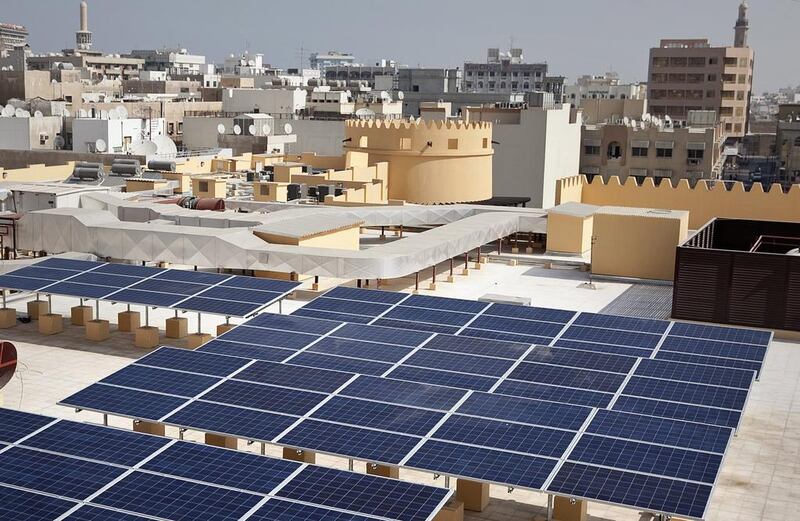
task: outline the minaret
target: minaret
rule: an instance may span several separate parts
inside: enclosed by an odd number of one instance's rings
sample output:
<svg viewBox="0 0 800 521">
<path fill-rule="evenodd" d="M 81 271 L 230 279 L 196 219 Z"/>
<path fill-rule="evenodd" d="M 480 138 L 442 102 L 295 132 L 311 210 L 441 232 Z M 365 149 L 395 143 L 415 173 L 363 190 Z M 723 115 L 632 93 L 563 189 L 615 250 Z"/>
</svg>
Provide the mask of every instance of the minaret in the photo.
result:
<svg viewBox="0 0 800 521">
<path fill-rule="evenodd" d="M 88 29 L 88 5 L 86 1 L 82 0 L 80 3 L 80 30 L 76 32 L 76 49 L 81 50 L 90 50 L 92 46 L 92 34 Z"/>
<path fill-rule="evenodd" d="M 747 47 L 747 39 L 749 27 L 748 12 L 749 7 L 746 0 L 743 0 L 739 7 L 739 14 L 736 22 L 735 29 L 734 47 L 740 48 Z"/>
</svg>

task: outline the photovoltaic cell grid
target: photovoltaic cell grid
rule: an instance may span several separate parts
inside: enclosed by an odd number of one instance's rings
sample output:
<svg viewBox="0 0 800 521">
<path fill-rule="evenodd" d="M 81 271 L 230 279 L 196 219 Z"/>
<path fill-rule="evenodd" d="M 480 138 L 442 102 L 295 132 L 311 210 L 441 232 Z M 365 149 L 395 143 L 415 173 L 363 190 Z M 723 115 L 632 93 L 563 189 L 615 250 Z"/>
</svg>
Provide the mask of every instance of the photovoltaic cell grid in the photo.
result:
<svg viewBox="0 0 800 521">
<path fill-rule="evenodd" d="M 198 377 L 214 377 L 213 390 L 183 397 L 173 396 L 179 388 L 200 389 L 209 382 L 177 380 L 171 395 L 144 390 L 142 385 L 118 387 L 108 379 L 65 400 L 65 404 L 133 417 L 149 403 L 178 399 L 175 414 L 160 408 L 154 420 L 184 427 L 451 475 L 556 492 L 692 517 L 705 506 L 732 430 L 738 425 L 751 382 L 764 357 L 770 336 L 759 332 L 698 327 L 661 321 L 482 303 L 343 288 L 328 293 L 330 301 L 349 299 L 360 311 L 373 308 L 357 306 L 359 302 L 384 305 L 380 314 L 352 324 L 319 318 L 325 313 L 346 314 L 347 306 L 334 309 L 329 301 L 315 316 L 261 314 L 193 352 L 163 348 L 137 362 L 137 366 L 193 372 Z M 582 485 L 592 470 L 614 468 L 607 476 L 609 484 L 640 483 L 640 476 L 659 476 L 644 483 L 664 491 L 695 484 L 695 503 L 647 502 L 621 493 L 621 488 L 596 492 L 588 486 L 583 495 L 568 489 L 571 479 Z M 422 331 L 411 321 L 401 329 L 376 326 L 377 320 L 401 306 L 426 315 L 435 310 L 468 315 L 457 336 Z M 462 335 L 481 317 L 533 323 L 515 326 L 520 335 L 558 331 L 547 346 Z M 722 362 L 709 367 L 706 358 L 754 364 L 740 367 Z M 674 359 L 658 356 L 667 352 L 698 360 Z M 110 393 L 128 395 L 126 400 L 101 397 Z M 726 358 L 727 347 L 732 345 L 734 358 Z M 150 387 L 161 385 L 158 378 L 151 378 Z"/>
<path fill-rule="evenodd" d="M 245 317 L 282 298 L 299 285 L 295 282 L 201 272 L 57 258 L 49 258 L 30 266 L 21 268 L 0 276 L 0 288 L 112 301 L 239 317 Z"/>
<path fill-rule="evenodd" d="M 56 419 L 0 408 L 0 425 L 14 425 L 2 431 L 9 444 L 0 444 L 0 519 L 49 520 L 60 518 L 76 521 L 167 519 L 201 519 L 215 521 L 247 519 L 313 519 L 426 521 L 431 519 L 453 492 L 445 489 L 320 467 L 101 426 Z"/>
</svg>

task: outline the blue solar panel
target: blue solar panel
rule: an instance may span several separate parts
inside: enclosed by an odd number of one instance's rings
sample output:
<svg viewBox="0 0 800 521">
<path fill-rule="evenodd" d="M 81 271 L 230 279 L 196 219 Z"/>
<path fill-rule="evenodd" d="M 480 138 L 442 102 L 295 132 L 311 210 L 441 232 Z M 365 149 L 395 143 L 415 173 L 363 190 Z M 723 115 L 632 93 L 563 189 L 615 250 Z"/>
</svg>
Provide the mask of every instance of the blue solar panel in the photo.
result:
<svg viewBox="0 0 800 521">
<path fill-rule="evenodd" d="M 573 431 L 569 431 L 466 416 L 453 415 L 444 422 L 431 437 L 441 440 L 464 443 L 505 450 L 510 450 L 535 455 L 560 458 L 577 434 Z"/>
<path fill-rule="evenodd" d="M 602 435 L 673 446 L 722 454 L 725 450 L 732 434 L 732 429 L 724 427 L 656 417 L 608 410 L 599 410 L 587 428 L 586 432 Z"/>
<path fill-rule="evenodd" d="M 145 291 L 151 291 L 176 295 L 189 296 L 209 288 L 209 286 L 200 284 L 195 284 L 184 282 L 173 281 L 158 279 L 148 279 L 133 285 L 130 289 Z"/>
<path fill-rule="evenodd" d="M 17 521 L 38 521 L 55 519 L 76 505 L 75 503 L 45 495 L 38 494 L 4 486 L 0 486 L 0 519 L 7 519 Z"/>
<path fill-rule="evenodd" d="M 424 348 L 428 350 L 435 350 L 469 354 L 481 355 L 516 360 L 525 353 L 529 346 L 525 344 L 518 344 L 470 337 L 443 335 L 438 335 L 425 344 Z"/>
<path fill-rule="evenodd" d="M 36 263 L 35 266 L 40 267 L 54 268 L 67 270 L 80 271 L 88 270 L 99 267 L 104 264 L 100 262 L 51 257 L 43 260 Z"/>
<path fill-rule="evenodd" d="M 617 391 L 625 379 L 625 375 L 598 371 L 593 371 L 535 363 L 523 362 L 512 371 L 508 378 L 528 382 L 551 384 L 582 389 L 588 389 L 613 393 Z"/>
<path fill-rule="evenodd" d="M 265 361 L 280 362 L 296 353 L 296 351 L 291 349 L 251 345 L 235 342 L 229 342 L 222 340 L 214 339 L 197 349 L 198 352 L 219 354 Z"/>
<path fill-rule="evenodd" d="M 702 519 L 712 488 L 711 486 L 676 480 L 567 462 L 562 466 L 549 486 L 547 491 L 566 496 L 579 497 L 638 507 L 653 512 L 663 512 Z"/>
<path fill-rule="evenodd" d="M 741 412 L 732 410 L 682 404 L 629 396 L 620 396 L 613 406 L 614 410 L 623 411 L 652 416 L 682 420 L 736 428 L 740 422 Z"/>
<path fill-rule="evenodd" d="M 356 458 L 378 463 L 398 464 L 413 447 L 417 445 L 420 438 L 416 437 L 330 423 L 314 420 L 305 420 L 281 438 L 275 441 L 280 444 L 286 446 L 335 454 L 346 454 Z"/>
<path fill-rule="evenodd" d="M 151 518 L 142 517 L 137 515 L 129 514 L 107 508 L 95 507 L 97 506 L 84 505 L 65 519 L 69 521 L 146 521 Z"/>
<path fill-rule="evenodd" d="M 229 275 L 225 275 L 205 272 L 173 269 L 167 269 L 155 276 L 154 279 L 165 280 L 169 280 L 182 282 L 211 285 L 220 283 L 232 277 Z"/>
<path fill-rule="evenodd" d="M 182 295 L 178 295 L 148 291 L 144 291 L 128 289 L 123 289 L 108 296 L 116 302 L 123 302 L 137 304 L 141 304 L 159 307 L 169 307 L 186 297 Z"/>
<path fill-rule="evenodd" d="M 0 408 L 0 441 L 12 443 L 26 436 L 52 422 L 53 418 L 2 408 Z"/>
<path fill-rule="evenodd" d="M 0 454 L 0 482 L 6 484 L 80 500 L 86 498 L 125 472 L 124 468 L 57 455 L 19 447 L 14 447 Z"/>
<path fill-rule="evenodd" d="M 391 306 L 387 304 L 370 303 L 366 302 L 352 301 L 335 298 L 330 298 L 320 297 L 303 306 L 308 309 L 340 313 L 374 317 L 383 313 L 388 310 Z"/>
<path fill-rule="evenodd" d="M 99 273 L 105 273 L 129 276 L 143 278 L 149 277 L 158 274 L 164 270 L 160 268 L 126 264 L 108 263 L 92 271 Z"/>
<path fill-rule="evenodd" d="M 493 316 L 479 316 L 470 324 L 470 328 L 474 328 L 512 333 L 529 336 L 550 337 L 556 337 L 564 326 L 563 325 L 554 323 Z"/>
<path fill-rule="evenodd" d="M 404 361 L 402 365 L 447 370 L 462 373 L 500 377 L 515 363 L 510 360 L 437 351 L 423 349 L 416 352 Z"/>
<path fill-rule="evenodd" d="M 302 471 L 280 491 L 280 495 L 291 499 L 393 519 L 413 521 L 426 521 L 447 496 L 448 491 L 416 484 L 351 473 L 320 467 L 307 467 Z"/>
<path fill-rule="evenodd" d="M 175 304 L 180 309 L 229 316 L 234 316 L 243 317 L 255 312 L 265 304 L 254 304 L 224 300 L 220 300 L 195 296 Z"/>
<path fill-rule="evenodd" d="M 340 387 L 351 378 L 353 374 L 299 366 L 288 365 L 266 362 L 257 362 L 236 375 L 236 379 L 301 389 L 331 393 Z"/>
<path fill-rule="evenodd" d="M 162 347 L 157 350 L 137 360 L 136 364 L 184 371 L 221 377 L 229 375 L 245 365 L 247 361 L 231 357 L 208 354 L 197 351 L 188 351 L 184 349 Z"/>
<path fill-rule="evenodd" d="M 637 359 L 631 357 L 554 347 L 537 346 L 526 356 L 525 360 L 531 362 L 537 362 L 565 366 L 626 374 L 630 371 Z"/>
<path fill-rule="evenodd" d="M 459 326 L 463 326 L 474 317 L 470 314 L 437 310 L 407 307 L 400 305 L 390 310 L 384 317 L 397 320 L 403 320 L 415 322 L 422 322 L 440 325 Z"/>
<path fill-rule="evenodd" d="M 49 286 L 42 291 L 47 293 L 93 299 L 101 299 L 114 293 L 117 289 L 112 287 L 107 287 L 85 284 L 81 284 L 70 282 L 60 282 Z"/>
<path fill-rule="evenodd" d="M 41 279 L 42 284 L 48 281 L 59 281 L 69 277 L 73 277 L 80 274 L 78 272 L 60 269 L 45 268 L 34 265 L 32 266 L 24 267 L 7 273 L 8 276 L 21 277 L 36 279 Z"/>
<path fill-rule="evenodd" d="M 487 315 L 509 317 L 530 320 L 537 320 L 565 324 L 570 321 L 575 314 L 573 311 L 524 306 L 494 303 L 482 314 Z"/>
<path fill-rule="evenodd" d="M 603 329 L 592 327 L 571 325 L 562 336 L 562 338 L 601 343 L 607 343 L 617 345 L 644 348 L 655 348 L 661 339 L 661 335 L 617 330 Z"/>
<path fill-rule="evenodd" d="M 280 293 L 286 293 L 299 286 L 298 282 L 264 278 L 243 276 L 234 276 L 223 282 L 220 286 L 227 287 L 232 287 L 262 291 L 268 291 Z"/>
<path fill-rule="evenodd" d="M 70 282 L 85 284 L 90 284 L 112 288 L 120 288 L 135 284 L 141 280 L 142 278 L 102 273 L 96 271 L 89 272 L 80 274 L 70 279 Z"/>
<path fill-rule="evenodd" d="M 365 324 L 373 320 L 373 317 L 369 316 L 364 316 L 350 315 L 342 313 L 335 313 L 310 309 L 304 306 L 304 307 L 298 309 L 292 313 L 293 316 L 341 322 L 360 323 Z"/>
<path fill-rule="evenodd" d="M 714 367 L 659 360 L 646 359 L 641 361 L 634 374 L 640 376 L 646 376 L 690 383 L 699 383 L 745 389 L 749 389 L 754 377 L 754 372 L 745 370 Z"/>
<path fill-rule="evenodd" d="M 62 420 L 39 433 L 24 441 L 25 446 L 58 452 L 62 454 L 101 461 L 119 465 L 133 466 L 143 460 L 156 450 L 164 446 L 169 440 L 165 438 L 154 436 L 148 436 L 129 431 L 104 427 L 97 425 Z"/>
<path fill-rule="evenodd" d="M 341 324 L 338 322 L 287 315 L 283 315 L 271 313 L 262 313 L 247 321 L 246 325 L 254 327 L 258 327 L 288 331 L 293 331 L 314 334 L 327 334 Z"/>
<path fill-rule="evenodd" d="M 195 443 L 185 442 L 177 442 L 143 465 L 143 469 L 248 491 L 264 494 L 268 494 L 295 471 L 301 464 L 285 460 L 261 457 L 254 454 L 230 450 L 224 450 Z"/>
<path fill-rule="evenodd" d="M 308 351 L 349 357 L 360 358 L 376 361 L 393 363 L 398 361 L 407 355 L 411 352 L 411 348 L 377 343 L 373 342 L 363 342 L 355 340 L 326 337 L 321 340 L 310 347 Z"/>
<path fill-rule="evenodd" d="M 187 401 L 183 398 L 101 384 L 94 384 L 70 396 L 58 403 L 76 408 L 100 411 L 136 419 L 156 421 Z"/>
<path fill-rule="evenodd" d="M 251 521 L 370 521 L 374 519 L 341 511 L 332 510 L 300 503 L 271 499 L 248 518 Z"/>
<path fill-rule="evenodd" d="M 135 364 L 126 367 L 101 380 L 100 383 L 109 384 L 186 397 L 193 397 L 218 382 L 218 378 L 158 368 L 140 366 Z"/>
<path fill-rule="evenodd" d="M 659 350 L 655 357 L 657 359 L 668 360 L 702 365 L 706 366 L 725 367 L 755 371 L 760 372 L 762 366 L 761 362 L 734 359 L 711 356 L 689 354 L 662 350 Z"/>
<path fill-rule="evenodd" d="M 488 303 L 459 299 L 438 297 L 423 295 L 412 295 L 401 304 L 401 305 L 412 307 L 468 313 L 474 314 L 479 313 L 488 306 Z"/>
<path fill-rule="evenodd" d="M 299 365 L 332 370 L 372 375 L 378 376 L 391 369 L 392 364 L 335 356 L 324 355 L 307 351 L 299 354 L 291 359 L 290 363 Z"/>
<path fill-rule="evenodd" d="M 559 347 L 564 347 L 577 350 L 588 351 L 634 357 L 641 357 L 645 358 L 651 356 L 653 349 L 636 348 L 632 347 L 611 345 L 607 344 L 564 339 L 562 338 L 555 341 L 553 345 Z"/>
<path fill-rule="evenodd" d="M 617 439 L 588 435 L 583 435 L 568 456 L 568 460 L 620 469 L 646 473 L 713 484 L 721 467 L 722 455 Z"/>
<path fill-rule="evenodd" d="M 371 302 L 391 304 L 396 304 L 408 296 L 408 295 L 400 293 L 386 291 L 362 289 L 346 287 L 337 287 L 325 293 L 324 297 L 333 297 L 348 300 L 354 300 L 366 302 Z"/>
<path fill-rule="evenodd" d="M 341 391 L 341 395 L 384 401 L 401 405 L 406 405 L 414 407 L 421 407 L 446 411 L 451 409 L 464 395 L 465 391 L 451 388 L 412 382 L 364 376 L 360 376 Z"/>
<path fill-rule="evenodd" d="M 252 508 L 261 498 L 260 496 L 167 477 L 139 472 L 134 472 L 98 496 L 94 502 L 116 508 L 170 519 L 216 521 L 230 521 L 237 520 Z"/>
<path fill-rule="evenodd" d="M 266 330 L 262 328 L 255 328 L 242 325 L 232 329 L 220 336 L 219 339 L 227 341 L 234 341 L 254 345 L 289 348 L 290 349 L 301 349 L 318 338 L 316 335 L 274 330 Z"/>
<path fill-rule="evenodd" d="M 401 329 L 384 327 L 368 326 L 357 324 L 346 324 L 332 333 L 331 336 L 384 343 L 412 347 L 418 346 L 430 337 L 430 333 L 412 331 Z"/>
<path fill-rule="evenodd" d="M 767 349 L 762 346 L 758 346 L 717 341 L 706 341 L 698 339 L 671 336 L 667 336 L 661 346 L 660 350 L 679 352 L 690 354 L 694 354 L 755 361 L 762 361 L 766 354 Z"/>
<path fill-rule="evenodd" d="M 687 404 L 695 404 L 737 410 L 741 410 L 744 406 L 747 395 L 747 390 L 686 383 L 675 384 L 650 378 L 632 377 L 623 390 L 624 394 Z"/>
<path fill-rule="evenodd" d="M 324 399 L 327 395 L 319 393 L 289 389 L 261 384 L 231 380 L 224 382 L 201 397 L 205 401 L 216 402 L 254 409 L 290 414 L 299 416 L 304 414 Z"/>
<path fill-rule="evenodd" d="M 764 346 L 768 345 L 772 337 L 772 333 L 768 331 L 762 331 L 751 329 L 696 324 L 676 322 L 670 332 L 670 335 L 694 338 L 715 340 Z"/>
<path fill-rule="evenodd" d="M 409 459 L 407 466 L 420 469 L 433 471 L 438 473 L 463 477 L 536 489 L 541 487 L 556 464 L 556 460 L 532 456 L 528 456 L 495 450 L 438 441 L 429 440 Z"/>
<path fill-rule="evenodd" d="M 226 300 L 264 305 L 273 301 L 281 297 L 283 293 L 265 291 L 253 290 L 220 286 L 216 286 L 208 289 L 201 294 L 203 298 L 222 300 Z"/>
<path fill-rule="evenodd" d="M 405 366 L 401 365 L 396 368 L 387 375 L 390 378 L 444 386 L 470 390 L 487 391 L 493 386 L 497 379 L 474 375 L 462 374 L 461 373 Z"/>
<path fill-rule="evenodd" d="M 549 337 L 534 336 L 524 335 L 500 331 L 496 331 L 480 329 L 476 329 L 468 327 L 458 334 L 462 337 L 473 337 L 505 341 L 529 345 L 534 344 L 539 344 L 546 345 L 553 339 Z"/>
<path fill-rule="evenodd" d="M 44 287 L 52 283 L 51 281 L 40 279 L 31 278 L 6 275 L 0 275 L 0 288 L 15 290 L 31 291 L 35 291 Z"/>
<path fill-rule="evenodd" d="M 296 421 L 294 417 L 198 401 L 190 404 L 165 419 L 163 423 L 191 428 L 208 432 L 230 435 L 251 440 L 270 441 Z"/>
<path fill-rule="evenodd" d="M 458 326 L 450 326 L 430 323 L 405 320 L 400 320 L 383 318 L 379 318 L 373 323 L 376 325 L 391 328 L 416 330 L 422 332 L 437 333 L 453 335 L 460 329 Z"/>
<path fill-rule="evenodd" d="M 564 387 L 557 385 L 550 385 L 510 380 L 504 380 L 493 393 L 521 397 L 552 401 L 570 404 L 594 407 L 607 407 L 614 395 L 609 393 Z"/>
<path fill-rule="evenodd" d="M 515 397 L 482 393 L 474 393 L 457 409 L 457 413 L 519 422 L 549 427 L 577 430 L 581 427 L 591 411 L 589 408 L 557 403 Z"/>
<path fill-rule="evenodd" d="M 367 427 L 389 431 L 422 436 L 426 435 L 444 415 L 443 413 L 408 407 L 363 400 L 335 396 L 312 414 L 312 418 L 321 419 L 358 426 Z"/>
<path fill-rule="evenodd" d="M 592 326 L 607 329 L 611 329 L 662 334 L 668 328 L 669 321 L 629 317 L 589 313 L 584 312 L 579 315 L 573 323 L 576 325 Z"/>
</svg>

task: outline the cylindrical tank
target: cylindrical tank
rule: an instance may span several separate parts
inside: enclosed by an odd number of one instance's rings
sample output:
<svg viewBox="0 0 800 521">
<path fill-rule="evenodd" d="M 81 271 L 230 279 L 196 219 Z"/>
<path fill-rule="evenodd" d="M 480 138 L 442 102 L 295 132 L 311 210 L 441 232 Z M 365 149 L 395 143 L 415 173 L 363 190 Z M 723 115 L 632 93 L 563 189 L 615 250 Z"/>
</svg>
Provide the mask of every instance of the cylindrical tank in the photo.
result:
<svg viewBox="0 0 800 521">
<path fill-rule="evenodd" d="M 150 160 L 147 165 L 149 169 L 154 170 L 172 172 L 176 172 L 176 166 L 175 162 L 171 161 L 155 160 Z"/>
<path fill-rule="evenodd" d="M 140 166 L 136 164 L 126 164 L 114 163 L 111 168 L 111 173 L 120 175 L 131 176 L 136 176 L 141 175 L 142 170 Z"/>
<path fill-rule="evenodd" d="M 133 164 L 138 166 L 142 165 L 138 159 L 120 158 L 114 159 L 113 163 L 126 164 Z"/>
<path fill-rule="evenodd" d="M 224 199 L 218 198 L 200 198 L 196 200 L 195 209 L 200 210 L 225 211 L 225 203 Z"/>
<path fill-rule="evenodd" d="M 78 167 L 74 169 L 74 170 L 72 175 L 80 179 L 95 180 L 102 178 L 102 170 L 100 169 L 84 168 Z"/>
</svg>

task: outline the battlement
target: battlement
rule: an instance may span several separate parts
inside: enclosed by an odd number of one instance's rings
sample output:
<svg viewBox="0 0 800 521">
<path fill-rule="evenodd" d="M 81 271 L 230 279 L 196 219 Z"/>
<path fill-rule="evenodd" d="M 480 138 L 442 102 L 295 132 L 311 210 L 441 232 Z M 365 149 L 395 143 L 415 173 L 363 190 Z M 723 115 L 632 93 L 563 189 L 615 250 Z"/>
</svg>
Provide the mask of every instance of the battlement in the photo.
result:
<svg viewBox="0 0 800 521">
<path fill-rule="evenodd" d="M 411 130 L 415 129 L 436 130 L 491 130 L 492 126 L 491 122 L 469 122 L 462 120 L 424 120 L 418 119 L 413 121 L 409 119 L 397 120 L 349 120 L 344 123 L 347 128 L 376 129 L 400 129 Z"/>
</svg>

